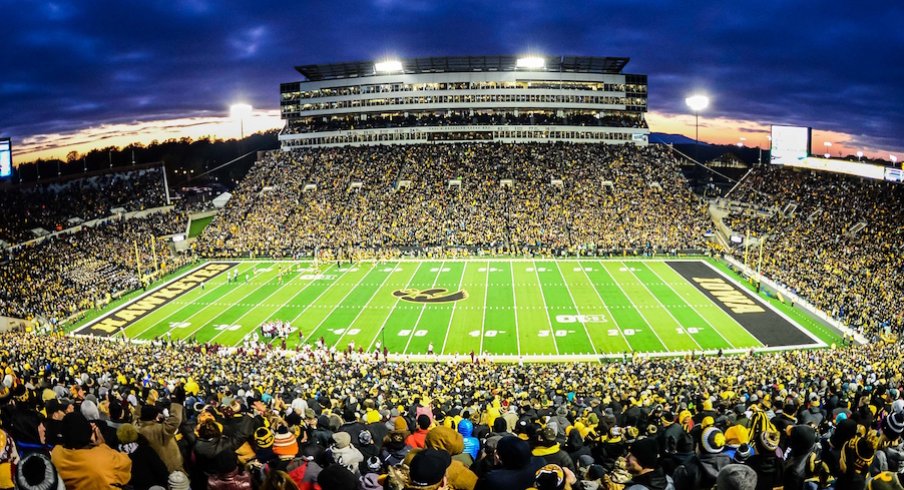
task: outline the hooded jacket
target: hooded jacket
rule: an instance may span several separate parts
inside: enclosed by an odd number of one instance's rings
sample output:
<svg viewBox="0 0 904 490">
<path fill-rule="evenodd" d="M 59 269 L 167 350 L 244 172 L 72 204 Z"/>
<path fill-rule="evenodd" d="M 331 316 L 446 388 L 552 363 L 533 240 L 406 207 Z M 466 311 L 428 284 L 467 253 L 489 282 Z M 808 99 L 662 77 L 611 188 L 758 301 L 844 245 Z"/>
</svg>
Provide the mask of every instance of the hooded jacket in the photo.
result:
<svg viewBox="0 0 904 490">
<path fill-rule="evenodd" d="M 464 445 L 463 452 L 469 455 L 473 461 L 477 459 L 480 448 L 480 443 L 478 439 L 472 436 L 473 430 L 473 424 L 470 420 L 464 419 L 458 425 L 458 433 L 462 435 Z"/>
<path fill-rule="evenodd" d="M 463 490 L 473 489 L 477 482 L 477 477 L 469 468 L 473 462 L 470 456 L 463 453 L 463 440 L 462 435 L 451 429 L 444 427 L 436 427 L 428 432 L 425 447 L 444 451 L 452 455 L 452 463 L 447 470 L 447 477 L 454 488 Z"/>
<path fill-rule="evenodd" d="M 563 468 L 567 468 L 575 472 L 575 467 L 572 459 L 567 452 L 561 449 L 559 443 L 554 443 L 549 446 L 537 446 L 532 451 L 533 456 L 541 457 L 549 464 L 555 464 Z"/>
</svg>

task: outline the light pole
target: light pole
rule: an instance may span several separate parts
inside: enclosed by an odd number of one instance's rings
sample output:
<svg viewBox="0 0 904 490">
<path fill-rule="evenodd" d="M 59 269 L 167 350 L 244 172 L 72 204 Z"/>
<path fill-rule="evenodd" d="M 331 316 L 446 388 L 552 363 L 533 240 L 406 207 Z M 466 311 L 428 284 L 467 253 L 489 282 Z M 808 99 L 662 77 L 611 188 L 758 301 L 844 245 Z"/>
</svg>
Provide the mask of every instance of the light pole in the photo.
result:
<svg viewBox="0 0 904 490">
<path fill-rule="evenodd" d="M 695 114 L 695 153 L 699 150 L 696 147 L 699 146 L 699 113 L 707 108 L 709 105 L 710 99 L 705 95 L 697 94 L 686 98 L 685 101 L 687 105 Z"/>
<path fill-rule="evenodd" d="M 231 117 L 239 120 L 240 124 L 240 129 L 241 139 L 244 139 L 244 118 L 252 115 L 253 109 L 251 105 L 243 103 L 238 103 L 230 106 L 230 113 Z"/>
<path fill-rule="evenodd" d="M 829 158 L 830 154 L 830 150 L 832 146 L 832 142 L 828 141 L 826 141 L 825 140 L 824 145 L 826 149 L 825 154 L 826 154 L 826 158 Z"/>
<path fill-rule="evenodd" d="M 858 160 L 858 162 L 861 161 L 864 154 L 862 151 L 857 151 L 856 153 Z"/>
</svg>

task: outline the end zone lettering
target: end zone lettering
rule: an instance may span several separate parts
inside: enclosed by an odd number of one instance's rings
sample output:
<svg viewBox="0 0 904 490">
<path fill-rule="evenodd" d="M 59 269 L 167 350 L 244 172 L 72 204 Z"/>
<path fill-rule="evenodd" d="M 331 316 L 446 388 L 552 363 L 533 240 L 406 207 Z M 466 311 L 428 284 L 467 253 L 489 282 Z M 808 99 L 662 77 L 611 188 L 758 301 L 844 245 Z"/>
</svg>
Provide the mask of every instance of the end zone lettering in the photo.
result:
<svg viewBox="0 0 904 490">
<path fill-rule="evenodd" d="M 747 313 L 763 313 L 765 310 L 746 295 L 729 284 L 725 281 L 719 278 L 706 278 L 694 277 L 693 280 L 708 291 L 733 312 L 738 314 Z"/>
<path fill-rule="evenodd" d="M 130 325 L 159 307 L 185 294 L 204 282 L 235 266 L 235 263 L 210 263 L 181 278 L 170 283 L 151 293 L 147 294 L 118 310 L 111 313 L 106 317 L 89 326 L 91 333 L 97 335 L 110 335 Z"/>
</svg>

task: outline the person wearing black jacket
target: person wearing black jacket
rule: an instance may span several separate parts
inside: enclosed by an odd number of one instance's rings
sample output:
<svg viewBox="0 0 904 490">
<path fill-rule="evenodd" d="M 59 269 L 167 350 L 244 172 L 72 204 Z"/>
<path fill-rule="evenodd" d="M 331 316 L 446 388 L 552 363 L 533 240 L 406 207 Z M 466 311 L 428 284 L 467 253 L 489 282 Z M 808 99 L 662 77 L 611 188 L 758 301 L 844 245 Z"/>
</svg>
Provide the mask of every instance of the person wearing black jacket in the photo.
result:
<svg viewBox="0 0 904 490">
<path fill-rule="evenodd" d="M 140 434 L 133 424 L 122 424 L 116 431 L 119 442 L 118 450 L 128 455 L 132 462 L 130 485 L 136 490 L 146 490 L 154 486 L 166 487 L 168 482 L 169 474 L 165 465 L 156 452 L 149 444 L 146 438 Z"/>
<path fill-rule="evenodd" d="M 627 470 L 632 475 L 632 479 L 624 485 L 625 490 L 674 490 L 673 483 L 660 466 L 657 441 L 651 438 L 645 438 L 635 442 L 629 447 L 626 463 Z"/>
<path fill-rule="evenodd" d="M 491 470 L 478 480 L 474 490 L 521 490 L 533 486 L 536 471 L 546 464 L 543 458 L 532 456 L 528 443 L 515 436 L 506 436 L 499 440 L 496 447 L 495 457 L 499 464 L 497 468 Z"/>
</svg>

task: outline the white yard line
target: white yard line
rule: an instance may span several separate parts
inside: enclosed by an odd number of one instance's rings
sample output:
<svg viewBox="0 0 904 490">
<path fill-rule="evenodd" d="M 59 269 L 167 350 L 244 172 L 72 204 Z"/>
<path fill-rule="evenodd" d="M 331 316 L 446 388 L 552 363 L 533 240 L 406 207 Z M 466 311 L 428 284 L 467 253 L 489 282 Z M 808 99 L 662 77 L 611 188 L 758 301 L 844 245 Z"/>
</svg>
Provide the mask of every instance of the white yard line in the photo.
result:
<svg viewBox="0 0 904 490">
<path fill-rule="evenodd" d="M 445 334 L 444 339 L 440 353 L 445 354 L 445 350 L 452 324 L 457 305 L 458 305 L 459 301 L 453 302 L 452 310 Z M 466 268 L 468 263 L 464 263 L 462 269 L 462 273 L 457 290 L 461 290 Z"/>
<path fill-rule="evenodd" d="M 487 308 L 488 290 L 489 285 L 490 263 L 488 260 L 485 267 L 486 273 L 483 307 L 481 319 L 481 329 L 479 345 L 478 355 L 483 355 L 483 349 L 485 328 Z"/>
<path fill-rule="evenodd" d="M 683 325 L 666 306 L 662 302 L 659 297 L 652 292 L 647 285 L 643 282 L 626 262 L 620 262 L 626 269 L 648 293 L 674 321 L 677 328 L 681 328 L 685 333 L 697 346 L 700 350 L 704 350 L 696 339 L 693 334 L 689 333 Z"/>
<path fill-rule="evenodd" d="M 517 347 L 517 355 L 521 356 L 522 354 L 520 346 L 520 331 L 518 325 L 518 312 L 516 295 L 514 274 L 513 271 L 514 265 L 512 261 L 507 261 L 510 271 L 512 280 L 511 285 L 512 289 L 513 301 L 513 309 L 515 322 L 515 327 Z M 488 272 L 489 270 L 489 264 L 488 266 Z"/>
<path fill-rule="evenodd" d="M 387 281 L 392 276 L 393 272 L 388 272 L 383 280 L 365 304 L 353 319 L 343 330 L 343 332 L 334 344 L 339 351 L 339 346 L 342 340 L 350 329 L 367 308 L 371 304 Z"/>
<path fill-rule="evenodd" d="M 294 278 L 293 277 L 286 281 L 278 288 L 266 296 L 261 300 L 261 304 L 265 302 L 265 300 L 273 296 L 279 292 L 283 290 L 283 288 L 291 283 Z M 243 318 L 247 316 L 253 312 L 257 311 L 256 308 L 251 307 L 246 310 L 242 315 L 235 319 L 233 324 L 241 326 L 238 322 Z M 209 340 L 209 342 L 213 342 L 217 338 L 224 333 L 225 333 L 229 330 L 222 330 Z M 248 331 L 253 331 L 257 328 L 256 324 L 253 329 Z M 299 274 L 297 273 L 290 273 L 291 274 Z M 308 285 L 313 282 L 312 280 Z"/>
<path fill-rule="evenodd" d="M 627 293 L 615 277 L 615 276 L 607 271 L 607 273 L 611 276 L 614 283 L 628 300 L 644 321 L 648 329 L 650 329 L 663 346 L 666 351 L 672 351 L 670 349 L 652 326 L 652 324 L 643 313 L 641 309 L 636 305 L 631 297 Z M 599 265 L 605 269 L 602 261 L 598 261 Z"/>
<path fill-rule="evenodd" d="M 426 302 L 422 307 L 421 311 L 415 323 L 411 328 L 407 342 L 405 347 L 402 353 L 407 353 L 411 341 L 414 337 L 415 333 L 427 306 Z M 440 275 L 441 275 L 445 262 L 444 259 L 439 266 L 438 271 L 431 288 L 435 288 Z"/>
<path fill-rule="evenodd" d="M 614 316 L 599 292 L 595 284 L 587 272 L 583 264 L 579 263 L 580 268 L 590 284 L 591 288 L 600 301 L 606 311 L 608 316 L 616 328 L 623 339 L 627 348 L 633 351 L 635 350 L 628 339 L 624 334 L 621 327 L 615 319 Z"/>
<path fill-rule="evenodd" d="M 367 350 L 369 353 L 377 339 L 382 333 L 385 338 L 385 329 L 389 319 L 392 315 L 394 311 L 400 300 L 397 299 L 395 303 L 389 313 L 386 317 L 381 325 L 380 329 L 375 333 L 375 335 L 368 346 Z M 422 262 L 415 267 L 414 271 L 410 277 L 409 277 L 405 287 L 405 290 L 409 288 L 412 280 L 413 280 L 420 268 L 424 262 Z M 381 342 L 382 347 L 385 347 L 385 342 Z"/>
<path fill-rule="evenodd" d="M 371 269 L 371 271 L 365 272 L 362 276 L 348 292 L 337 302 L 333 305 L 333 309 L 330 310 L 318 324 L 317 326 L 312 329 L 310 334 L 304 338 L 300 345 L 304 345 L 307 341 L 311 339 L 323 324 L 330 317 L 334 310 L 342 304 L 345 300 L 361 283 L 375 269 Z M 332 284 L 323 291 L 296 316 L 290 323 L 294 324 L 296 320 L 328 290 L 340 282 L 341 278 L 337 278 Z M 340 277 L 344 277 L 350 272 L 351 266 L 344 275 Z M 394 268 L 399 264 L 396 264 L 392 266 Z"/>
<path fill-rule="evenodd" d="M 581 312 L 572 293 L 569 285 L 563 274 L 558 262 L 552 261 L 555 263 L 556 267 L 568 293 L 575 310 L 579 318 L 580 322 L 584 329 L 586 335 L 594 354 L 598 354 L 599 352 L 588 329 L 586 324 L 583 320 Z M 583 266 L 578 266 L 583 270 Z"/>
<path fill-rule="evenodd" d="M 690 301 L 669 283 L 653 269 L 649 267 L 646 268 L 659 279 L 683 301 L 685 301 L 688 306 L 695 310 Z M 738 347 L 726 337 L 702 314 L 698 311 L 694 312 L 732 348 Z M 741 324 L 726 314 L 736 325 L 742 329 L 746 330 Z M 762 347 L 762 342 L 757 341 Z M 717 306 L 713 305 L 714 307 L 718 308 Z M 753 337 L 755 341 L 757 339 Z"/>
<path fill-rule="evenodd" d="M 229 308 L 242 303 L 243 300 L 257 292 L 261 288 L 254 288 L 248 293 L 244 295 L 235 302 L 230 304 Z M 186 335 L 179 337 L 185 339 L 189 338 L 194 335 L 208 324 L 204 323 L 193 330 Z M 217 303 L 212 303 L 205 306 L 184 320 L 182 321 L 186 321 L 196 316 L 202 312 L 215 305 Z M 263 284 L 264 287 L 279 276 L 275 276 Z M 226 294 L 232 294 L 231 292 Z"/>
<path fill-rule="evenodd" d="M 556 330 L 553 325 L 551 317 L 548 308 L 548 304 L 546 301 L 541 279 L 537 267 L 536 261 L 531 262 L 537 279 L 537 286 L 540 292 L 542 302 L 544 306 L 543 309 L 547 317 L 550 335 L 553 340 L 554 346 L 556 350 L 556 355 L 560 355 L 561 353 L 558 347 L 557 342 Z"/>
</svg>

